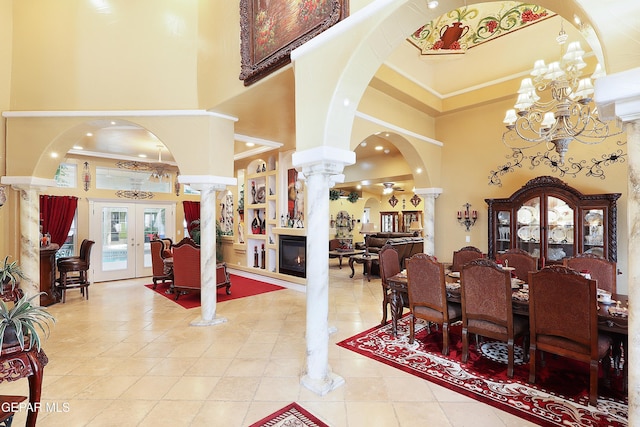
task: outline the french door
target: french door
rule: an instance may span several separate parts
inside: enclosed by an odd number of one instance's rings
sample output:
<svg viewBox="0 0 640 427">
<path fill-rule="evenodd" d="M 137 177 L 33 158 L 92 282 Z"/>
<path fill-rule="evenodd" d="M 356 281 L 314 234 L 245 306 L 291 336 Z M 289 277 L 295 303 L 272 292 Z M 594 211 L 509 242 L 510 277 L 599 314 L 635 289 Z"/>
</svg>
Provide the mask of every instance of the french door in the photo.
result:
<svg viewBox="0 0 640 427">
<path fill-rule="evenodd" d="M 89 235 L 96 240 L 92 255 L 92 262 L 93 280 L 97 282 L 151 276 L 152 272 L 150 249 L 150 241 L 154 236 L 174 238 L 175 234 L 175 204 L 140 202 L 142 203 L 111 201 L 90 201 L 90 226 Z"/>
</svg>

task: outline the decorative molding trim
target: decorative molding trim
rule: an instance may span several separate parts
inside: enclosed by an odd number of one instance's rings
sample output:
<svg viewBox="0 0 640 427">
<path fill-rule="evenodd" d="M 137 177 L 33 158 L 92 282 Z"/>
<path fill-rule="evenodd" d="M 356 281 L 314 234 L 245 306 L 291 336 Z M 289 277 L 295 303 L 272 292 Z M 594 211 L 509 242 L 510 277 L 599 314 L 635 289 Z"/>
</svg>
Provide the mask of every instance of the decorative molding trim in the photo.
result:
<svg viewBox="0 0 640 427">
<path fill-rule="evenodd" d="M 382 126 L 389 128 L 389 129 L 402 134 L 408 136 L 430 143 L 434 145 L 442 147 L 444 144 L 441 142 L 432 138 L 422 135 L 382 120 L 358 111 L 356 111 L 355 116 L 360 118 Z"/>
<path fill-rule="evenodd" d="M 163 117 L 176 116 L 213 116 L 237 122 L 239 119 L 233 116 L 205 110 L 109 110 L 105 111 L 4 111 L 1 116 L 9 118 L 16 117 L 29 117 L 33 118 L 40 117 L 128 117 L 142 117 L 159 116 Z"/>
</svg>

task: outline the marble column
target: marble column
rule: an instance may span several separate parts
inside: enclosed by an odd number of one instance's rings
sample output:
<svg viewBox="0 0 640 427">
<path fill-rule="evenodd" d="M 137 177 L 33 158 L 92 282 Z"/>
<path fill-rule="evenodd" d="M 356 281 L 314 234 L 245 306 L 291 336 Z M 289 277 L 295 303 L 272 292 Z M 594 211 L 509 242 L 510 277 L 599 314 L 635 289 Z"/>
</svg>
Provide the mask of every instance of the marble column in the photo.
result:
<svg viewBox="0 0 640 427">
<path fill-rule="evenodd" d="M 216 278 L 216 216 L 216 191 L 226 191 L 226 185 L 236 185 L 236 178 L 205 176 L 195 176 L 179 175 L 180 183 L 188 183 L 194 188 L 200 191 L 200 251 L 201 267 L 200 271 L 201 277 L 201 315 L 191 322 L 190 326 L 209 326 L 227 322 L 226 318 L 216 316 L 217 297 Z"/>
<path fill-rule="evenodd" d="M 435 251 L 435 199 L 443 192 L 442 188 L 416 188 L 414 192 L 424 200 L 423 226 L 424 244 L 424 248 L 423 252 L 429 255 L 434 255 Z"/>
<path fill-rule="evenodd" d="M 300 152 L 294 153 L 292 157 L 293 165 L 302 167 L 302 172 L 306 178 L 307 206 L 306 210 L 307 228 L 306 253 L 307 265 L 306 316 L 306 370 L 301 379 L 301 385 L 320 395 L 324 395 L 344 384 L 344 379 L 331 371 L 328 361 L 329 337 L 328 312 L 329 296 L 328 246 L 329 242 L 329 189 L 332 184 L 332 176 L 340 174 L 346 164 L 354 164 L 356 153 L 323 146 Z"/>
<path fill-rule="evenodd" d="M 628 250 L 627 267 L 629 308 L 628 329 L 628 360 L 624 360 L 628 367 L 628 426 L 640 425 L 640 315 L 635 313 L 640 305 L 640 247 L 640 84 L 640 67 L 597 79 L 595 87 L 595 98 L 600 116 L 605 120 L 610 120 L 615 117 L 621 120 L 625 125 L 627 143 L 628 165 L 627 223 L 628 227 Z"/>
<path fill-rule="evenodd" d="M 47 187 L 55 186 L 55 180 L 44 179 L 33 177 L 18 177 L 4 176 L 1 184 L 10 184 L 14 190 L 19 191 L 20 211 L 20 245 L 19 264 L 26 277 L 20 281 L 20 287 L 26 296 L 33 296 L 40 292 L 40 227 L 39 195 L 42 190 Z M 39 298 L 35 298 L 32 302 L 33 305 L 39 305 Z"/>
</svg>

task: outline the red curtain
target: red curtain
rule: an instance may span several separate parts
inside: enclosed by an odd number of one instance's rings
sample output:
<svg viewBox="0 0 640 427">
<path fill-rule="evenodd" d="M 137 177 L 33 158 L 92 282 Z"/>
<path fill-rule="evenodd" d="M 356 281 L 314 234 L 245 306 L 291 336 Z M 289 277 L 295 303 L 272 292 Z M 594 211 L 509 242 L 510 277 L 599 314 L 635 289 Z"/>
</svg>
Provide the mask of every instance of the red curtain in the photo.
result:
<svg viewBox="0 0 640 427">
<path fill-rule="evenodd" d="M 76 211 L 78 198 L 71 196 L 60 196 L 40 195 L 40 212 L 43 229 L 43 233 L 49 233 L 51 236 L 51 242 L 57 244 L 62 247 L 66 240 Z"/>
<path fill-rule="evenodd" d="M 188 230 L 190 233 L 192 228 L 191 225 L 192 221 L 200 219 L 200 202 L 194 201 L 183 201 L 184 212 Z"/>
</svg>

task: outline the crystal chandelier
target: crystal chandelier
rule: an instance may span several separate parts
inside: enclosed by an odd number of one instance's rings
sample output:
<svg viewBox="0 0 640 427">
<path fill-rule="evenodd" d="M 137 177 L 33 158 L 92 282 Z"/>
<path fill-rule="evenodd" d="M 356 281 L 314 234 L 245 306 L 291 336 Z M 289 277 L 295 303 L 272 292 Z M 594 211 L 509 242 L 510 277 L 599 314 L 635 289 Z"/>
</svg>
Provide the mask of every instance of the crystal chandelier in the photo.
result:
<svg viewBox="0 0 640 427">
<path fill-rule="evenodd" d="M 505 145 L 515 151 L 519 151 L 544 143 L 548 151 L 555 150 L 559 156 L 559 164 L 563 164 L 571 141 L 575 140 L 584 144 L 599 144 L 610 136 L 622 133 L 622 129 L 614 129 L 610 132 L 609 124 L 600 120 L 596 107 L 591 105 L 594 88 L 592 81 L 604 75 L 599 63 L 590 78 L 582 76 L 582 71 L 587 65 L 583 59 L 584 52 L 578 41 L 572 42 L 564 49 L 568 37 L 562 28 L 556 40 L 560 46 L 561 61 L 553 62 L 546 66 L 544 60 L 536 60 L 531 74 L 532 78 L 524 78 L 518 91 L 518 97 L 513 109 L 508 110 L 504 119 L 507 128 L 502 139 Z"/>
</svg>

